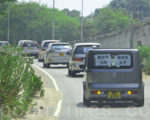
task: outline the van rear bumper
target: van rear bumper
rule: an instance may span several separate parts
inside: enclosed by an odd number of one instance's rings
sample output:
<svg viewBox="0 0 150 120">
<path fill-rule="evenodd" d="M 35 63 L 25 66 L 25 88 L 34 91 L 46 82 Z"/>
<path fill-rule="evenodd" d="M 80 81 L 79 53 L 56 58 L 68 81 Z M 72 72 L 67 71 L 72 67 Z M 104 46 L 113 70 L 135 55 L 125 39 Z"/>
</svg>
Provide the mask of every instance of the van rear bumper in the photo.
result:
<svg viewBox="0 0 150 120">
<path fill-rule="evenodd" d="M 84 90 L 85 98 L 91 101 L 108 101 L 106 102 L 111 101 L 135 101 L 143 99 L 144 93 L 144 82 L 142 85 L 138 83 L 134 83 L 118 84 L 95 84 L 97 85 L 93 84 L 89 84 L 89 85 L 87 88 L 84 82 L 83 84 L 84 86 Z M 119 98 L 112 99 L 108 98 L 108 92 L 112 91 L 110 92 L 115 92 L 119 91 L 121 97 Z M 92 91 L 101 91 L 101 94 L 100 95 L 96 94 L 92 94 Z M 138 93 L 129 95 L 128 92 L 128 91 L 135 91 Z"/>
<path fill-rule="evenodd" d="M 91 97 L 93 98 L 89 98 L 87 99 L 91 101 L 95 101 L 98 102 L 96 101 L 100 102 L 104 102 L 108 103 L 115 102 L 136 102 L 140 100 L 142 100 L 142 98 L 134 97 L 136 98 L 127 98 L 115 99 L 101 98 L 95 97 Z"/>
<path fill-rule="evenodd" d="M 140 84 L 138 83 L 100 83 L 102 84 L 98 83 L 90 83 L 88 84 L 89 88 L 94 89 L 107 89 L 105 88 L 111 89 L 109 88 L 114 89 L 116 88 L 117 89 L 121 88 L 119 89 L 129 88 L 127 89 L 132 88 L 139 88 L 140 86 Z"/>
</svg>

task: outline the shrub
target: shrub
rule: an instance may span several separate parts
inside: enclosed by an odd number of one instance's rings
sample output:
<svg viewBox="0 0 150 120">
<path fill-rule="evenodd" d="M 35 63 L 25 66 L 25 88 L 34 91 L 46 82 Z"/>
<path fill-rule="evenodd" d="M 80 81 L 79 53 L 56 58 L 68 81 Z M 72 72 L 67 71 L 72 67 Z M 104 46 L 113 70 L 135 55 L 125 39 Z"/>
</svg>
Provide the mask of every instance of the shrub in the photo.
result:
<svg viewBox="0 0 150 120">
<path fill-rule="evenodd" d="M 150 75 L 150 57 L 149 55 L 147 59 L 146 59 L 144 71 L 145 71 L 145 73 Z"/>
<path fill-rule="evenodd" d="M 23 57 L 19 48 L 8 47 L 10 48 L 5 48 L 5 50 L 0 55 L 0 104 L 1 108 L 3 107 L 2 111 L 4 115 L 9 115 L 12 117 L 14 117 L 18 115 L 23 115 L 27 110 L 31 104 L 33 98 L 37 92 L 41 92 L 40 93 L 42 97 L 44 94 L 43 83 L 41 80 L 41 78 L 36 76 L 32 67 L 31 66 L 32 62 L 33 64 L 33 60 L 26 57 Z"/>
<path fill-rule="evenodd" d="M 145 63 L 144 71 L 146 74 L 150 74 L 150 47 L 147 47 L 141 46 L 137 49 L 139 49 L 140 57 L 141 60 L 144 65 Z"/>
</svg>

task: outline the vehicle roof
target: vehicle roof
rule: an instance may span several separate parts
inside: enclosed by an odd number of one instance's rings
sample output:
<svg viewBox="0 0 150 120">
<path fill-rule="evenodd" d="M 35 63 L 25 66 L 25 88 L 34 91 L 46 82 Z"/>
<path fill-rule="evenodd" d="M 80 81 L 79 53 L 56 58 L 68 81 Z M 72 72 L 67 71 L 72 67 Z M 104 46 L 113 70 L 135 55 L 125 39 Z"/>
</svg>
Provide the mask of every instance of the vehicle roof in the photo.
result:
<svg viewBox="0 0 150 120">
<path fill-rule="evenodd" d="M 52 42 L 55 41 L 53 42 L 57 41 L 61 41 L 59 40 L 44 40 L 41 42 Z"/>
<path fill-rule="evenodd" d="M 32 40 L 19 40 L 19 42 L 35 42 Z"/>
<path fill-rule="evenodd" d="M 55 45 L 60 44 L 60 45 L 63 44 L 69 44 L 70 46 L 70 43 L 50 43 L 50 45 L 57 44 Z"/>
<path fill-rule="evenodd" d="M 98 52 L 138 52 L 138 49 L 93 49 L 89 51 Z"/>
<path fill-rule="evenodd" d="M 100 45 L 100 43 L 76 43 L 75 46 L 86 45 Z"/>
</svg>

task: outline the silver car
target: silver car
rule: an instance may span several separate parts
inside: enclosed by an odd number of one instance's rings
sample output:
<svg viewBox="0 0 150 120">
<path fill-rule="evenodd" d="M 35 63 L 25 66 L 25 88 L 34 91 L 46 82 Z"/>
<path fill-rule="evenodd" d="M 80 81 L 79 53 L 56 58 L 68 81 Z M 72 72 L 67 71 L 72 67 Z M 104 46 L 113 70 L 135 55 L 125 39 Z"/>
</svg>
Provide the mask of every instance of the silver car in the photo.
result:
<svg viewBox="0 0 150 120">
<path fill-rule="evenodd" d="M 2 46 L 6 46 L 10 43 L 7 41 L 0 41 L 0 48 L 4 47 Z"/>
<path fill-rule="evenodd" d="M 38 61 L 43 61 L 44 57 L 44 53 L 48 47 L 48 44 L 51 43 L 60 43 L 60 40 L 43 40 L 41 44 L 41 48 L 38 54 Z"/>
<path fill-rule="evenodd" d="M 36 56 L 37 58 L 39 50 L 39 46 L 37 42 L 32 40 L 21 40 L 18 42 L 18 46 L 20 46 L 23 50 L 23 54 L 31 56 Z"/>
<path fill-rule="evenodd" d="M 47 48 L 45 53 L 44 51 L 44 56 L 43 67 L 50 67 L 51 64 L 66 64 L 68 67 L 68 63 L 70 56 L 70 52 L 72 49 L 71 45 L 67 43 L 51 43 L 47 46 L 49 47 Z"/>
<path fill-rule="evenodd" d="M 0 41 L 0 52 L 4 52 L 4 48 L 2 48 L 6 46 L 10 44 L 9 43 L 8 41 Z"/>
<path fill-rule="evenodd" d="M 141 65 L 139 57 L 139 53 L 137 49 L 99 49 L 95 50 L 90 50 L 87 54 L 86 58 L 85 73 L 83 85 L 83 101 L 85 105 L 89 106 L 94 102 L 98 102 L 102 105 L 103 103 L 112 102 L 132 102 L 136 104 L 138 106 L 143 106 L 144 104 L 144 84 L 142 80 L 142 74 Z"/>
<path fill-rule="evenodd" d="M 68 71 L 68 75 L 73 76 L 77 75 L 76 74 L 76 73 L 83 72 L 83 68 L 85 63 L 85 58 L 86 54 L 90 49 L 95 48 L 99 48 L 102 46 L 98 43 L 78 43 L 76 44 L 75 45 L 73 49 L 72 54 L 72 55 L 69 61 Z"/>
</svg>

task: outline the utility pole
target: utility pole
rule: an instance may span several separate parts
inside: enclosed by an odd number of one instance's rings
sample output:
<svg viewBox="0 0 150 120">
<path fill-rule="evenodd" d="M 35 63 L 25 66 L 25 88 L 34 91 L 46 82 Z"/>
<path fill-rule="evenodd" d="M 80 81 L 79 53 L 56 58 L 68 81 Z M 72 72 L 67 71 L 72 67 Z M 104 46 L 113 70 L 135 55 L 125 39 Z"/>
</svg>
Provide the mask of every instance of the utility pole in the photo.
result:
<svg viewBox="0 0 150 120">
<path fill-rule="evenodd" d="M 8 16 L 8 21 L 6 22 L 8 22 L 7 35 L 7 40 L 9 43 L 10 35 L 10 29 L 9 31 L 10 27 L 10 6 L 9 1 L 7 1 L 8 3 L 8 14 L 7 18 Z"/>
<path fill-rule="evenodd" d="M 28 24 L 29 20 L 28 19 L 29 15 L 28 6 L 28 2 L 27 4 L 26 8 L 27 6 L 27 10 L 26 13 L 27 11 L 26 24 L 26 38 L 28 41 L 29 37 L 29 33 Z"/>
<path fill-rule="evenodd" d="M 80 33 L 81 37 L 80 40 L 81 38 L 80 42 L 83 42 L 83 0 L 82 1 L 81 14 L 81 19 L 80 23 L 81 25 L 81 29 Z"/>
<path fill-rule="evenodd" d="M 53 16 L 52 29 L 52 38 L 54 41 L 55 37 L 55 0 L 53 0 Z"/>
<path fill-rule="evenodd" d="M 131 23 L 131 30 L 130 43 L 130 48 L 133 48 L 133 42 L 134 28 L 134 0 L 130 1 L 132 2 L 131 6 L 132 4 L 132 11 L 131 20 L 132 18 Z"/>
</svg>

